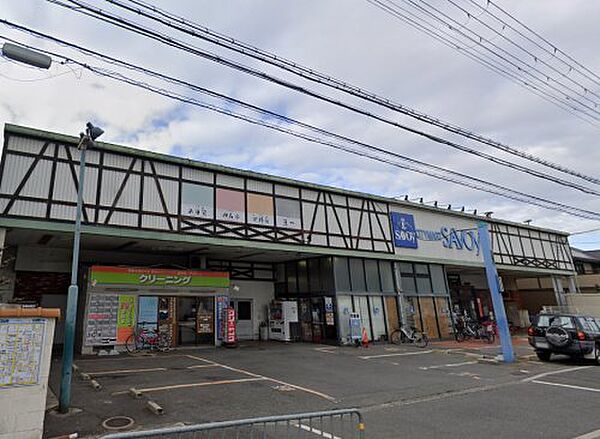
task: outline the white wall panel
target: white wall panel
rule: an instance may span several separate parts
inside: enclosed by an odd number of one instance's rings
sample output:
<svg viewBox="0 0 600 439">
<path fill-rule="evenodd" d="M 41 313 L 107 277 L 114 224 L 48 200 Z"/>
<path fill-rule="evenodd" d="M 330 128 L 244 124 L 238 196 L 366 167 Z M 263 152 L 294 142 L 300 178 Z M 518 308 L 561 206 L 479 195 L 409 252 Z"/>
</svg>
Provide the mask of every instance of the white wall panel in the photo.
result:
<svg viewBox="0 0 600 439">
<path fill-rule="evenodd" d="M 13 195 L 28 169 L 34 161 L 34 158 L 19 156 L 7 155 L 4 167 L 1 189 L 2 193 Z"/>
<path fill-rule="evenodd" d="M 108 170 L 103 171 L 102 181 L 101 196 L 100 201 L 102 205 L 106 206 L 110 206 L 115 198 L 116 194 L 124 179 L 126 175 L 125 172 L 116 171 Z"/>
<path fill-rule="evenodd" d="M 32 154 L 39 154 L 45 142 L 41 140 L 33 139 L 22 137 L 10 136 L 8 143 L 8 149 L 13 150 L 31 153 Z"/>
<path fill-rule="evenodd" d="M 131 209 L 139 209 L 140 178 L 140 175 L 135 174 L 131 174 L 128 179 L 126 183 L 119 199 L 116 205 L 116 207 L 126 208 Z"/>
<path fill-rule="evenodd" d="M 271 194 L 273 190 L 273 185 L 270 183 L 262 181 L 249 179 L 247 181 L 247 190 L 250 191 L 260 192 L 262 193 Z"/>
<path fill-rule="evenodd" d="M 26 196 L 42 198 L 48 198 L 49 184 L 51 177 L 52 163 L 45 160 L 40 160 L 29 177 L 25 185 L 21 191 L 21 195 Z"/>
<path fill-rule="evenodd" d="M 168 222 L 166 217 L 155 216 L 147 215 L 142 215 L 142 227 L 157 229 L 170 230 L 169 227 Z"/>
<path fill-rule="evenodd" d="M 275 184 L 275 192 L 277 195 L 281 195 L 295 198 L 299 198 L 299 189 L 294 187 L 287 186 Z"/>
<path fill-rule="evenodd" d="M 143 187 L 144 191 L 143 196 L 143 211 L 158 212 L 165 213 L 161 203 L 155 180 L 153 177 L 146 176 L 144 179 L 144 183 Z"/>
<path fill-rule="evenodd" d="M 114 211 L 109 222 L 110 225 L 128 226 L 137 228 L 138 220 L 138 216 L 137 214 L 122 212 Z"/>
<path fill-rule="evenodd" d="M 45 217 L 47 205 L 46 203 L 34 202 L 20 200 L 16 200 L 9 213 L 12 215 L 24 216 L 37 217 Z"/>
<path fill-rule="evenodd" d="M 157 174 L 161 176 L 164 176 L 178 178 L 179 168 L 178 166 L 172 164 L 168 164 L 160 162 L 154 162 L 154 166 Z M 148 171 L 148 166 L 146 166 L 146 171 Z"/>
<path fill-rule="evenodd" d="M 244 179 L 240 177 L 224 174 L 217 174 L 217 185 L 240 189 L 244 189 Z"/>
<path fill-rule="evenodd" d="M 171 180 L 159 179 L 159 180 L 161 186 L 169 214 L 178 214 L 178 199 L 179 187 L 178 182 Z"/>
<path fill-rule="evenodd" d="M 212 172 L 188 167 L 182 167 L 182 178 L 193 181 L 198 182 L 204 183 L 208 183 L 213 184 L 214 175 Z"/>
</svg>

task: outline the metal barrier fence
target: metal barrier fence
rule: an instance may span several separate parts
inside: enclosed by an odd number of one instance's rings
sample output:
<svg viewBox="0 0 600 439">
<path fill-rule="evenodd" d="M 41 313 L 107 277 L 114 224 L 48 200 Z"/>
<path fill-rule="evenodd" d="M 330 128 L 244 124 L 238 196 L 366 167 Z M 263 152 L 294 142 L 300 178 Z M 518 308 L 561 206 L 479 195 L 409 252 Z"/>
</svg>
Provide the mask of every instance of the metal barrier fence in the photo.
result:
<svg viewBox="0 0 600 439">
<path fill-rule="evenodd" d="M 361 413 L 356 409 L 343 409 L 339 410 L 306 413 L 277 416 L 270 416 L 238 420 L 215 422 L 192 425 L 171 427 L 142 431 L 135 431 L 116 433 L 105 435 L 101 439 L 165 438 L 186 439 L 267 439 L 277 438 L 304 439 L 319 437 L 330 439 L 365 439 L 365 427 Z"/>
</svg>

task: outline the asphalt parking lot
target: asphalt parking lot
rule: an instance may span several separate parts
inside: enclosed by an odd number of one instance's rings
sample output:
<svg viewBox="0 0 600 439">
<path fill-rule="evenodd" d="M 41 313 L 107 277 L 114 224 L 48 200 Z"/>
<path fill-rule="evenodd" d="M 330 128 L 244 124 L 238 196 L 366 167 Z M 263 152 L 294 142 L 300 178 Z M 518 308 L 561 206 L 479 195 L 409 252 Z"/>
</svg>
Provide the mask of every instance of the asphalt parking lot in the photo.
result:
<svg viewBox="0 0 600 439">
<path fill-rule="evenodd" d="M 467 352 L 431 348 L 421 349 L 383 345 L 362 349 L 302 344 L 263 343 L 232 349 L 185 349 L 162 354 L 106 357 L 84 357 L 76 359 L 79 372 L 73 383 L 73 406 L 82 410 L 68 416 L 47 414 L 45 437 L 53 437 L 76 432 L 82 437 L 95 437 L 109 432 L 101 426 L 103 421 L 112 416 L 122 415 L 131 417 L 135 422 L 132 428 L 152 428 L 180 423 L 184 424 L 355 407 L 365 414 L 368 438 L 431 437 L 463 437 L 479 432 L 495 437 L 572 438 L 600 429 L 598 410 L 600 401 L 600 366 L 561 359 L 546 363 L 526 358 L 512 365 L 481 363 L 479 358 Z M 58 389 L 59 361 L 54 361 L 50 387 Z M 147 409 L 147 401 L 154 401 L 162 407 L 164 413 L 158 416 Z M 92 379 L 100 383 L 100 390 L 94 390 L 90 384 Z M 88 374 L 90 379 L 82 379 L 81 373 Z M 136 389 L 137 397 L 132 396 L 132 388 Z"/>
</svg>

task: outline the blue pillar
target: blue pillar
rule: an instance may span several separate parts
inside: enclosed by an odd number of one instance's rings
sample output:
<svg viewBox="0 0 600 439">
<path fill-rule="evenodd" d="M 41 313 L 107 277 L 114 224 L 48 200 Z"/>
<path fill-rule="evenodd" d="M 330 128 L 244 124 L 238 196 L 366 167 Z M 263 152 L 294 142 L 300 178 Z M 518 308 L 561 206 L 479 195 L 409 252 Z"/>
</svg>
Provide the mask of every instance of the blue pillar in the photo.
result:
<svg viewBox="0 0 600 439">
<path fill-rule="evenodd" d="M 481 249 L 482 250 L 487 280 L 491 296 L 502 349 L 503 361 L 509 363 L 514 362 L 515 358 L 505 310 L 500 288 L 500 284 L 496 266 L 493 257 L 487 223 L 482 221 L 478 225 L 478 231 Z"/>
</svg>

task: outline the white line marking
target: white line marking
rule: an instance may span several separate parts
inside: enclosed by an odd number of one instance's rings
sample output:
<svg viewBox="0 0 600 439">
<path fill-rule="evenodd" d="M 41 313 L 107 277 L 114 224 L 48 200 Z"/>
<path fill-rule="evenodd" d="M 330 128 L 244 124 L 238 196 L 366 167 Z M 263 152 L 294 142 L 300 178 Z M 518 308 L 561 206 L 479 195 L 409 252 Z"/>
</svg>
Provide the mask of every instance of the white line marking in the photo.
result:
<svg viewBox="0 0 600 439">
<path fill-rule="evenodd" d="M 537 375 L 523 379 L 522 382 L 529 382 L 541 378 L 552 375 L 566 373 L 581 370 L 587 369 L 592 367 L 594 366 L 578 366 L 580 367 L 575 367 L 562 369 L 541 373 Z"/>
<path fill-rule="evenodd" d="M 225 369 L 247 375 L 252 377 L 267 380 L 279 384 L 291 387 L 297 390 L 303 391 L 333 402 L 337 402 L 337 400 L 333 397 L 324 393 L 314 390 L 296 385 L 283 381 L 261 375 L 246 371 L 246 370 L 236 368 L 219 363 L 215 362 L 199 357 L 191 355 L 187 355 L 187 357 L 210 363 L 216 365 Z"/>
<path fill-rule="evenodd" d="M 290 425 L 291 425 L 298 428 L 315 434 L 316 435 L 330 439 L 342 439 L 342 438 L 326 432 L 304 424 L 294 423 L 296 422 L 291 422 Z"/>
<path fill-rule="evenodd" d="M 319 347 L 321 348 L 316 348 L 313 350 L 325 353 L 329 353 L 331 354 L 336 353 L 336 348 L 334 347 Z"/>
<path fill-rule="evenodd" d="M 169 370 L 167 368 L 157 367 L 158 368 L 135 369 L 127 369 L 113 370 L 103 371 L 91 372 L 87 372 L 88 375 L 93 376 L 98 376 L 118 374 L 125 373 L 139 373 L 148 372 L 165 371 Z"/>
<path fill-rule="evenodd" d="M 423 367 L 418 368 L 422 370 L 437 369 L 448 367 L 458 367 L 467 365 L 476 364 L 479 362 L 475 361 L 466 361 L 468 362 L 454 363 L 444 364 L 440 365 L 436 365 Z"/>
<path fill-rule="evenodd" d="M 600 438 L 600 429 L 599 429 L 574 438 L 575 439 L 596 439 Z"/>
<path fill-rule="evenodd" d="M 194 365 L 186 367 L 188 369 L 194 369 L 207 368 L 216 367 L 220 367 L 219 365 L 215 364 L 205 364 L 201 365 Z"/>
<path fill-rule="evenodd" d="M 428 354 L 434 352 L 433 350 L 426 350 L 422 351 L 406 352 L 390 354 L 386 354 L 367 356 L 360 356 L 357 358 L 363 359 L 384 358 L 386 357 L 403 356 L 417 355 Z"/>
<path fill-rule="evenodd" d="M 595 388 L 579 386 L 567 384 L 551 382 L 538 380 L 532 380 L 531 382 L 533 383 L 554 386 L 568 388 L 577 390 L 581 390 L 600 393 L 600 388 Z"/>
<path fill-rule="evenodd" d="M 211 381 L 195 383 L 180 384 L 164 386 L 148 388 L 137 388 L 138 392 L 144 393 L 160 391 L 176 389 L 197 387 L 201 387 L 217 385 L 233 384 L 251 382 L 255 381 L 266 380 L 266 378 L 242 378 L 244 379 L 230 380 Z M 128 391 L 121 391 L 112 393 L 112 395 L 116 395 L 129 393 L 129 389 Z"/>
</svg>

